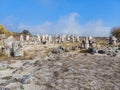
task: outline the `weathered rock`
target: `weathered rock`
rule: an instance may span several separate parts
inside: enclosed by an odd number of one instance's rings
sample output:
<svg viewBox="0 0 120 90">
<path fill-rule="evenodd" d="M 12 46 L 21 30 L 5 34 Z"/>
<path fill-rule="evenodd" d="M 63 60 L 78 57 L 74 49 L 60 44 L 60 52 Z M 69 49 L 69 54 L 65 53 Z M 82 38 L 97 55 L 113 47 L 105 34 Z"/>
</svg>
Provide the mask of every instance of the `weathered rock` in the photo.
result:
<svg viewBox="0 0 120 90">
<path fill-rule="evenodd" d="M 10 56 L 12 52 L 12 44 L 14 41 L 14 40 L 13 36 L 9 36 L 8 38 L 3 40 L 3 46 L 2 50 L 3 54 L 6 54 L 4 55 Z"/>
<path fill-rule="evenodd" d="M 13 74 L 18 73 L 24 72 L 23 71 L 23 67 L 20 67 L 16 68 L 13 72 Z"/>
<path fill-rule="evenodd" d="M 97 53 L 96 52 L 95 48 L 88 48 L 87 52 L 91 54 Z"/>
<path fill-rule="evenodd" d="M 34 66 L 41 66 L 42 64 L 40 60 L 36 60 L 38 61 L 35 61 Z"/>
<path fill-rule="evenodd" d="M 15 57 L 18 56 L 16 57 L 20 56 L 24 56 L 23 46 L 22 42 L 14 42 L 12 46 L 14 55 Z"/>
<path fill-rule="evenodd" d="M 20 90 L 24 89 L 23 85 L 20 84 L 22 83 L 16 82 L 12 83 L 11 83 L 5 87 L 8 88 L 11 90 Z"/>
<path fill-rule="evenodd" d="M 8 64 L 2 63 L 0 63 L 0 70 L 3 70 L 8 68 Z"/>
<path fill-rule="evenodd" d="M 20 41 L 23 42 L 24 40 L 24 39 L 23 35 L 20 35 Z"/>
<path fill-rule="evenodd" d="M 16 78 L 12 78 L 12 79 L 4 81 L 1 83 L 0 84 L 0 85 L 5 86 L 10 85 L 8 84 L 13 83 L 17 81 L 17 79 Z"/>
<path fill-rule="evenodd" d="M 59 48 L 54 48 L 52 51 L 52 53 L 58 54 L 59 53 L 63 52 L 63 50 Z"/>
<path fill-rule="evenodd" d="M 0 87 L 0 90 L 11 90 L 8 88 L 4 87 Z"/>
<path fill-rule="evenodd" d="M 98 50 L 98 53 L 100 54 L 104 54 L 107 53 L 103 50 Z"/>
<path fill-rule="evenodd" d="M 23 64 L 23 66 L 30 65 L 31 64 L 30 61 L 25 61 Z"/>
<path fill-rule="evenodd" d="M 32 74 L 27 74 L 29 75 L 24 75 L 20 78 L 17 80 L 23 84 L 27 84 L 31 83 L 31 82 L 34 78 Z"/>
<path fill-rule="evenodd" d="M 117 40 L 115 36 L 110 36 L 109 39 L 109 44 L 114 45 L 116 45 L 116 42 Z"/>
</svg>

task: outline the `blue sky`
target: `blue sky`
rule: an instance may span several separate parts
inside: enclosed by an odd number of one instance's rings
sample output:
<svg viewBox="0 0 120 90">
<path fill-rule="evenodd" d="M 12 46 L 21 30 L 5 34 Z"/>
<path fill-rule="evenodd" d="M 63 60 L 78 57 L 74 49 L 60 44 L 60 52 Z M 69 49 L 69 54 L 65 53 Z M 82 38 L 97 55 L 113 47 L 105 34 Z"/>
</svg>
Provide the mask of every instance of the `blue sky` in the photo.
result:
<svg viewBox="0 0 120 90">
<path fill-rule="evenodd" d="M 108 36 L 111 28 L 116 26 L 120 26 L 120 0 L 0 0 L 0 24 L 2 24 L 6 26 L 9 30 L 17 32 L 21 32 L 22 30 L 27 29 L 31 32 L 35 34 L 37 33 L 60 34 L 62 33 L 71 34 L 89 35 L 96 36 Z"/>
</svg>

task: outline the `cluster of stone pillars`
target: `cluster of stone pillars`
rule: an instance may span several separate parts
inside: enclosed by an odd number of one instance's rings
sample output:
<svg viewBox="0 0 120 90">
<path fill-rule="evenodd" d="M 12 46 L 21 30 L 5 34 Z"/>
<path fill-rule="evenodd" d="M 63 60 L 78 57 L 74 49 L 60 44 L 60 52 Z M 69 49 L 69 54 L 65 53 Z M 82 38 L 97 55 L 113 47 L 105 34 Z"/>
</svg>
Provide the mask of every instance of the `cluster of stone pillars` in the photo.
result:
<svg viewBox="0 0 120 90">
<path fill-rule="evenodd" d="M 82 39 L 82 45 L 81 46 L 86 49 L 90 48 L 88 47 L 93 47 L 94 42 L 93 37 L 89 36 L 90 37 L 85 37 L 83 41 Z"/>
<path fill-rule="evenodd" d="M 73 42 L 78 42 L 82 41 L 82 44 L 81 46 L 86 49 L 90 48 L 88 47 L 93 47 L 94 41 L 93 37 L 89 36 L 90 37 L 86 37 L 82 40 L 81 40 L 80 36 L 74 35 L 56 35 L 52 36 L 54 35 L 49 35 L 45 34 L 47 35 L 39 35 L 30 37 L 29 35 L 26 35 L 25 39 L 22 34 L 21 36 L 20 34 L 20 38 L 19 41 L 17 41 L 11 36 L 6 39 L 3 39 L 3 45 L 2 50 L 3 54 L 7 55 L 8 56 L 12 56 L 10 55 L 17 56 L 24 56 L 24 45 L 22 45 L 26 42 L 31 42 L 35 43 L 36 42 L 40 44 L 45 44 L 43 43 L 52 44 L 57 44 L 66 42 L 70 42 L 75 43 Z M 110 36 L 109 39 L 109 44 L 112 45 L 116 45 L 117 43 L 116 44 L 117 39 L 113 36 Z"/>
<path fill-rule="evenodd" d="M 42 34 L 44 35 L 38 35 L 30 37 L 29 35 L 26 35 L 25 40 L 23 36 L 24 35 L 20 35 L 20 39 L 18 40 L 22 41 L 33 42 L 38 42 L 42 44 L 43 43 L 50 43 L 48 44 L 60 43 L 69 42 L 67 41 L 72 42 L 80 42 L 80 36 L 76 35 L 50 35 L 44 34 L 46 35 Z"/>
</svg>

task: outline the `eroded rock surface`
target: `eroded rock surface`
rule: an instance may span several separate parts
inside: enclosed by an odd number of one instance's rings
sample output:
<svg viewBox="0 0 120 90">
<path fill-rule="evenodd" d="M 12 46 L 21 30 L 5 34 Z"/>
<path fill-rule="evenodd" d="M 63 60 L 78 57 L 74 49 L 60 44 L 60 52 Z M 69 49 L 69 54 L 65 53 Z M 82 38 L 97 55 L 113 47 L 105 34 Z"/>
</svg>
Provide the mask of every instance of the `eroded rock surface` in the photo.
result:
<svg viewBox="0 0 120 90">
<path fill-rule="evenodd" d="M 41 59 L 29 60 L 24 61 L 20 60 L 9 64 L 9 67 L 5 66 L 7 65 L 6 62 L 1 62 L 0 71 L 1 76 L 0 77 L 0 90 L 120 90 L 120 59 L 117 57 L 112 57 L 104 55 L 90 55 L 73 52 L 68 52 L 70 53 L 63 53 L 53 54 L 45 57 Z"/>
</svg>

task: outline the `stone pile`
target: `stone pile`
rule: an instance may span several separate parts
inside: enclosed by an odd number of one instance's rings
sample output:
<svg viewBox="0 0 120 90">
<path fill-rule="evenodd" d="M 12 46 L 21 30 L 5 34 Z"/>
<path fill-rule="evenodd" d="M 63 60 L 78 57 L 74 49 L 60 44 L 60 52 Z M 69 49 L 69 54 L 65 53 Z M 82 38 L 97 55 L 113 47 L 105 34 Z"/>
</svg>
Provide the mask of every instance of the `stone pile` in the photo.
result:
<svg viewBox="0 0 120 90">
<path fill-rule="evenodd" d="M 114 47 L 110 46 L 112 47 L 108 46 L 110 47 L 100 47 L 102 48 L 98 50 L 98 53 L 100 53 L 100 51 L 103 51 L 103 55 L 104 54 L 112 56 L 119 56 L 120 55 L 120 51 L 119 47 Z"/>
<path fill-rule="evenodd" d="M 98 48 L 95 44 L 94 46 L 94 42 L 95 42 L 92 37 L 85 37 L 85 38 L 82 42 L 82 47 L 86 49 L 88 53 L 93 54 L 103 54 L 113 56 L 120 56 L 120 49 L 118 48 L 120 48 L 117 44 L 117 38 L 114 37 L 116 36 L 110 36 L 109 39 L 109 43 L 106 45 L 99 47 Z"/>
<path fill-rule="evenodd" d="M 87 51 L 88 53 L 93 54 L 102 54 L 112 56 L 116 56 L 120 57 L 120 48 L 119 47 L 109 46 L 102 46 L 104 47 L 96 48 L 88 48 Z"/>
</svg>

